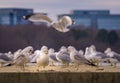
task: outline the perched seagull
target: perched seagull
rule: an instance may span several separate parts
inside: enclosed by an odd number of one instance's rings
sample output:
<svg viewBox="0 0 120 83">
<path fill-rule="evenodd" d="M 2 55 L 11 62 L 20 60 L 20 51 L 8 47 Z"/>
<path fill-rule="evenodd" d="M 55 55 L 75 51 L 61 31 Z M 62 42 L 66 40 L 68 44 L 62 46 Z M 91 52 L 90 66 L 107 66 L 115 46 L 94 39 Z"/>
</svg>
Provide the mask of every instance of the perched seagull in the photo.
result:
<svg viewBox="0 0 120 83">
<path fill-rule="evenodd" d="M 111 50 L 111 48 L 107 48 L 104 52 L 105 54 L 111 58 L 110 60 L 109 58 L 109 62 L 112 64 L 110 65 L 116 67 L 117 63 L 119 63 L 120 61 L 120 54 L 117 53 Z"/>
<path fill-rule="evenodd" d="M 36 63 L 37 61 L 37 65 L 38 69 L 37 69 L 39 72 L 39 68 L 41 65 L 44 69 L 47 65 L 48 67 L 49 62 L 48 49 L 48 47 L 47 46 L 43 46 L 41 49 L 41 55 L 38 57 Z"/>
<path fill-rule="evenodd" d="M 26 61 L 29 62 L 30 61 L 30 57 L 32 54 L 33 50 L 34 50 L 32 46 L 28 46 L 22 50 L 21 53 L 22 54 L 24 54 L 26 58 Z"/>
<path fill-rule="evenodd" d="M 55 65 L 52 63 L 57 62 L 59 61 L 57 60 L 55 50 L 52 48 L 51 47 L 48 51 L 49 61 L 50 59 L 51 65 Z"/>
<path fill-rule="evenodd" d="M 66 65 L 64 66 L 69 66 L 69 64 L 71 61 L 70 56 L 68 52 L 66 47 L 62 46 L 60 49 L 60 50 L 56 55 L 57 60 L 61 63 L 64 64 Z"/>
<path fill-rule="evenodd" d="M 96 47 L 94 45 L 90 45 L 92 46 L 86 48 L 85 57 L 85 58 L 89 60 L 90 62 L 98 64 L 96 65 L 99 66 L 99 63 L 102 62 L 106 61 L 110 59 L 110 57 L 106 56 L 104 53 L 96 51 Z"/>
<path fill-rule="evenodd" d="M 50 26 L 51 26 L 57 30 L 61 32 L 67 32 L 71 29 L 67 28 L 74 24 L 74 21 L 68 16 L 64 16 L 57 21 L 59 22 L 55 22 L 50 19 L 52 18 L 50 18 L 46 15 L 39 13 L 34 13 L 36 14 L 32 14 L 24 16 L 23 17 L 24 19 L 29 21 L 34 22 L 44 21 L 50 24 Z"/>
<path fill-rule="evenodd" d="M 23 70 L 25 70 L 25 68 L 24 68 L 26 63 L 29 61 L 29 57 L 32 53 L 33 49 L 31 46 L 29 46 L 27 47 L 22 50 L 21 49 L 14 53 L 16 54 L 13 56 L 15 56 L 14 59 L 13 63 L 17 66 L 18 66 Z"/>
<path fill-rule="evenodd" d="M 92 65 L 84 56 L 82 53 L 84 52 L 80 53 L 79 54 L 79 50 L 78 52 L 73 46 L 68 46 L 68 51 L 70 54 L 70 58 L 73 63 L 77 65 L 77 70 L 80 64 L 85 64 Z"/>
<path fill-rule="evenodd" d="M 109 56 L 112 57 L 116 56 L 120 56 L 120 54 L 116 53 L 118 52 L 112 51 L 112 49 L 111 48 L 107 48 L 104 52 L 105 53 Z"/>
<path fill-rule="evenodd" d="M 79 54 L 83 55 L 84 58 L 84 51 L 82 50 L 77 51 L 79 52 Z"/>
</svg>

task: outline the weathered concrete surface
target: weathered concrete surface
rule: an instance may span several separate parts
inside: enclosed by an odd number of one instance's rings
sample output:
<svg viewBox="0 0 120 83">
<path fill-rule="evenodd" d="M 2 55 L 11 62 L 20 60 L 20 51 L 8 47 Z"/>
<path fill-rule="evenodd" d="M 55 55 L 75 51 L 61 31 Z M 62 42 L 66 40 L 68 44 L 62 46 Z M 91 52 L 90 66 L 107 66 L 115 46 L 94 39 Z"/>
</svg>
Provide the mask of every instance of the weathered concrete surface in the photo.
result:
<svg viewBox="0 0 120 83">
<path fill-rule="evenodd" d="M 44 72 L 46 73 L 0 73 L 0 83 L 120 83 L 120 73 L 99 73 L 97 72 L 98 73 L 94 72 L 82 73 L 77 73 L 61 72 L 52 72 L 48 73 Z"/>
</svg>

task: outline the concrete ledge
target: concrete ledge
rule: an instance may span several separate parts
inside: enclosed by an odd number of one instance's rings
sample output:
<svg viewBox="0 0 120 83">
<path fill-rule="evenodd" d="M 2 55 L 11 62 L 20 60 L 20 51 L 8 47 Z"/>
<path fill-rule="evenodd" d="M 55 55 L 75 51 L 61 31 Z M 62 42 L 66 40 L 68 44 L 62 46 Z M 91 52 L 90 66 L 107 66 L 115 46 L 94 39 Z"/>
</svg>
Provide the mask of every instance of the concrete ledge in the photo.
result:
<svg viewBox="0 0 120 83">
<path fill-rule="evenodd" d="M 83 73 L 81 72 L 79 73 L 59 72 L 49 72 L 51 73 L 46 72 L 42 73 L 44 72 L 40 73 L 26 73 L 20 72 L 22 73 L 0 73 L 0 83 L 120 83 L 120 73 L 109 73 L 93 72 L 89 72 L 85 73 L 87 72 Z"/>
</svg>

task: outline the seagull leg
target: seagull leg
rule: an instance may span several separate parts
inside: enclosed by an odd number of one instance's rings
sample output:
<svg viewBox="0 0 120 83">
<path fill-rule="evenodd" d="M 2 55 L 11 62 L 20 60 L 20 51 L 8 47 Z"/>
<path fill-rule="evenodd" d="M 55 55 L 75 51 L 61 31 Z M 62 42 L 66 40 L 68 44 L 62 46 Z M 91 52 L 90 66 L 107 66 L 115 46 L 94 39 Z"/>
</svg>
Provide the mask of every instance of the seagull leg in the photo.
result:
<svg viewBox="0 0 120 83">
<path fill-rule="evenodd" d="M 52 66 L 52 61 L 50 61 L 49 64 L 49 66 Z"/>
<path fill-rule="evenodd" d="M 39 71 L 39 66 L 40 68 L 39 64 L 36 69 L 36 71 L 40 72 Z"/>
<path fill-rule="evenodd" d="M 69 67 L 69 63 L 66 63 L 66 67 Z"/>
<path fill-rule="evenodd" d="M 22 65 L 20 66 L 22 71 L 25 71 L 25 69 L 24 65 Z"/>
<path fill-rule="evenodd" d="M 114 68 L 116 68 L 117 67 L 117 63 L 114 63 Z"/>
<path fill-rule="evenodd" d="M 52 66 L 54 66 L 54 62 L 52 60 L 51 65 Z"/>
<path fill-rule="evenodd" d="M 0 65 L 1 69 L 3 66 L 2 62 Z"/>
<path fill-rule="evenodd" d="M 113 66 L 113 62 L 110 62 L 110 66 Z"/>
<path fill-rule="evenodd" d="M 77 72 L 79 68 L 79 64 L 76 64 L 76 70 Z"/>
<path fill-rule="evenodd" d="M 67 67 L 66 66 L 66 63 L 62 63 L 64 64 L 60 66 L 63 68 Z"/>
<path fill-rule="evenodd" d="M 97 59 L 97 61 L 96 64 L 97 62 L 97 67 L 99 67 L 99 61 Z"/>
<path fill-rule="evenodd" d="M 74 64 L 74 67 L 77 68 L 77 66 L 78 65 Z"/>
<path fill-rule="evenodd" d="M 25 65 L 27 64 L 24 64 L 23 67 L 23 71 L 25 71 Z"/>
</svg>

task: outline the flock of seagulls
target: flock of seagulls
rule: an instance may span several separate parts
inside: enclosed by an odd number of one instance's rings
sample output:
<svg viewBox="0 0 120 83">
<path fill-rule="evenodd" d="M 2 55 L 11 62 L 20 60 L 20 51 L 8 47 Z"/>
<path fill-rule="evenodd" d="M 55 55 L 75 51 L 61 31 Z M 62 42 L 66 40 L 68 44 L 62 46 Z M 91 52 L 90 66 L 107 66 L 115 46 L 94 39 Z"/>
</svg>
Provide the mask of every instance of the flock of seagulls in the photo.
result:
<svg viewBox="0 0 120 83">
<path fill-rule="evenodd" d="M 4 53 L 0 53 L 0 61 L 1 67 L 8 66 L 8 65 L 10 66 L 14 65 L 19 67 L 23 70 L 25 70 L 25 67 L 27 63 L 34 63 L 37 68 L 38 72 L 41 66 L 44 70 L 44 68 L 49 65 L 50 66 L 62 66 L 67 67 L 71 65 L 76 68 L 78 69 L 79 66 L 84 64 L 85 65 L 95 66 L 99 67 L 100 65 L 100 63 L 107 63 L 115 67 L 116 67 L 117 63 L 119 63 L 120 61 L 120 54 L 117 53 L 111 50 L 111 48 L 107 48 L 104 52 L 104 53 L 97 51 L 95 46 L 94 45 L 90 45 L 92 46 L 86 47 L 85 52 L 82 50 L 78 50 L 73 46 L 67 46 L 69 47 L 61 46 L 62 47 L 58 50 L 60 51 L 55 51 L 55 49 L 53 48 L 49 48 L 46 46 L 42 46 L 41 49 L 37 50 L 34 50 L 32 46 L 25 47 L 24 49 L 20 49 L 13 53 L 12 52 Z M 59 64 L 56 64 L 57 63 Z"/>
<path fill-rule="evenodd" d="M 111 48 L 107 48 L 104 52 L 105 53 L 97 51 L 95 45 L 90 45 L 92 46 L 86 47 L 85 51 L 81 50 L 77 50 L 74 46 L 67 46 L 69 47 L 61 46 L 62 47 L 58 50 L 60 51 L 55 51 L 55 49 L 53 48 L 49 48 L 46 46 L 42 46 L 41 49 L 35 50 L 34 50 L 32 46 L 28 46 L 23 49 L 19 49 L 15 52 L 14 53 L 10 52 L 6 53 L 0 53 L 0 63 L 1 67 L 8 66 L 8 65 L 10 66 L 14 65 L 20 67 L 20 69 L 25 70 L 25 67 L 27 63 L 36 63 L 37 69 L 38 72 L 41 66 L 44 70 L 44 68 L 49 65 L 50 66 L 62 66 L 67 67 L 71 65 L 78 69 L 79 66 L 83 64 L 85 65 L 96 66 L 98 67 L 102 64 L 100 63 L 108 63 L 112 66 L 116 67 L 116 66 L 120 61 L 120 54 L 117 53 L 111 50 Z M 46 22 L 55 29 L 60 32 L 68 32 L 70 30 L 69 27 L 70 26 L 74 24 L 73 18 L 72 20 L 69 16 L 64 16 L 56 22 L 53 21 L 47 16 L 46 15 L 37 13 L 38 14 L 33 14 L 25 16 L 23 16 L 24 19 L 33 22 L 44 21 Z M 57 63 L 59 64 L 56 64 Z"/>
<path fill-rule="evenodd" d="M 72 19 L 68 16 L 64 16 L 61 18 L 56 22 L 54 22 L 51 18 L 46 15 L 39 13 L 35 13 L 33 14 L 28 15 L 22 17 L 24 18 L 24 19 L 29 21 L 32 22 L 45 22 L 49 24 L 49 26 L 50 26 L 60 32 L 67 32 L 71 29 L 68 28 L 73 25 L 75 22 L 72 20 L 74 19 Z"/>
</svg>

